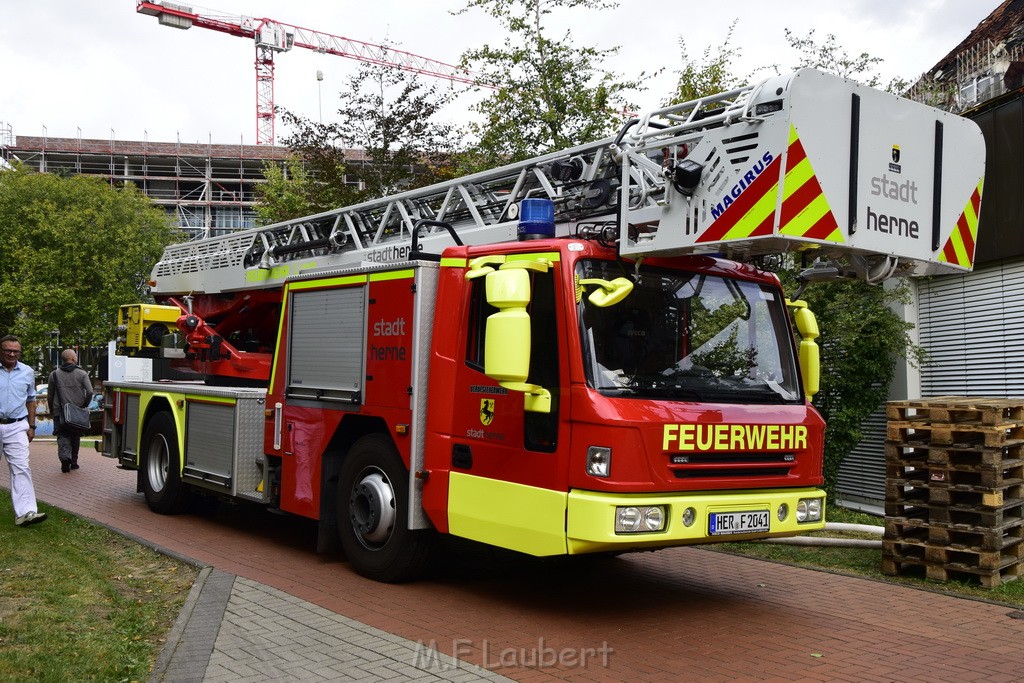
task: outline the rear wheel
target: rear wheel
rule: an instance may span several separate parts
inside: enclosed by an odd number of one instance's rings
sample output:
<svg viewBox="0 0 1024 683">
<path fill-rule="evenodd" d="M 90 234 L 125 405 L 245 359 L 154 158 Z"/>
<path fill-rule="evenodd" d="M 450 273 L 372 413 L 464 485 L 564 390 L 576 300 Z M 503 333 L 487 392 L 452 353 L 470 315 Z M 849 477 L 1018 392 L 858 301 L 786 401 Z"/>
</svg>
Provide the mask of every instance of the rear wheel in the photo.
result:
<svg viewBox="0 0 1024 683">
<path fill-rule="evenodd" d="M 140 465 L 143 491 L 148 505 L 153 511 L 163 514 L 172 514 L 183 511 L 188 504 L 190 495 L 186 484 L 182 483 L 180 474 L 181 466 L 177 434 L 172 416 L 166 412 L 159 412 L 152 416 L 144 432 Z"/>
<path fill-rule="evenodd" d="M 341 543 L 349 562 L 358 573 L 374 580 L 391 583 L 416 579 L 428 560 L 433 533 L 429 530 L 408 530 L 409 493 L 408 488 L 409 475 L 393 445 L 387 437 L 380 435 L 369 435 L 356 442 L 349 451 L 341 466 L 338 504 L 338 524 Z"/>
</svg>

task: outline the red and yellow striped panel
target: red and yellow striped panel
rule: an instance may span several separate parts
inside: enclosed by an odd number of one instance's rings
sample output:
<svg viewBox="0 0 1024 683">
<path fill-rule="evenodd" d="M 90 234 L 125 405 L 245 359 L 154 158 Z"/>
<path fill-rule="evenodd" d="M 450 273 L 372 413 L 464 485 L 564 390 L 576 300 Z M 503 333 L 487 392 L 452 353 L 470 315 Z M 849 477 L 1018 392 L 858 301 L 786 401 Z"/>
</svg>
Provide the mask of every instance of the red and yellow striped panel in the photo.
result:
<svg viewBox="0 0 1024 683">
<path fill-rule="evenodd" d="M 775 157 L 767 166 L 705 231 L 697 238 L 696 243 L 743 239 L 773 234 L 774 220 L 777 197 L 780 159 Z"/>
<path fill-rule="evenodd" d="M 973 264 L 977 235 L 979 214 L 983 185 L 982 179 L 972 195 L 949 238 L 943 247 L 938 257 L 939 262 L 945 262 L 967 268 L 971 268 Z"/>
<path fill-rule="evenodd" d="M 842 243 L 842 235 L 795 130 L 791 124 L 781 208 L 779 218 L 780 234 Z M 704 233 L 697 238 L 697 243 L 744 239 L 773 234 L 779 187 L 779 158 L 775 158 L 769 165 Z"/>
<path fill-rule="evenodd" d="M 843 242 L 843 236 L 794 127 L 791 124 L 781 213 L 779 234 L 795 237 L 800 237 L 839 243 Z"/>
</svg>

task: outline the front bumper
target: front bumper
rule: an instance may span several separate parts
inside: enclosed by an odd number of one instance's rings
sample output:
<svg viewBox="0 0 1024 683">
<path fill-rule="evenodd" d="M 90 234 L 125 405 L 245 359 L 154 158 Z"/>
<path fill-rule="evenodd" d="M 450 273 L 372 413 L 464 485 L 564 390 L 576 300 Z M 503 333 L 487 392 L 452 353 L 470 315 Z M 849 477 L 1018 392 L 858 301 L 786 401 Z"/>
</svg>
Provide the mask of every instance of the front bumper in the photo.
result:
<svg viewBox="0 0 1024 683">
<path fill-rule="evenodd" d="M 799 499 L 820 498 L 822 512 L 825 504 L 825 491 L 810 488 L 652 495 L 646 494 L 613 494 L 576 490 L 569 492 L 567 516 L 567 545 L 569 554 L 648 549 L 702 543 L 715 543 L 754 539 L 793 536 L 822 529 L 826 526 L 823 512 L 820 521 L 801 523 L 795 518 Z M 630 533 L 615 533 L 616 508 L 620 506 L 656 506 L 665 506 L 665 528 L 656 532 Z M 710 515 L 714 513 L 759 511 L 767 509 L 770 527 L 767 532 L 712 535 L 710 529 Z M 693 509 L 693 522 L 688 527 L 684 522 L 684 510 Z M 783 504 L 788 508 L 788 515 L 780 521 L 776 513 Z"/>
</svg>

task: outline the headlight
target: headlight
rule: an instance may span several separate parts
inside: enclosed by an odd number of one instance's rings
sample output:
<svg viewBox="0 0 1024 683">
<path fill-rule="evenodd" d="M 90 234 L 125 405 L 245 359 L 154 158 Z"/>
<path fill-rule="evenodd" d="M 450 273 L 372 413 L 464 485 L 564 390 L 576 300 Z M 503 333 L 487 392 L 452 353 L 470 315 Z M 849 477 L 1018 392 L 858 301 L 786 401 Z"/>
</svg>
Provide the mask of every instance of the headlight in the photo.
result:
<svg viewBox="0 0 1024 683">
<path fill-rule="evenodd" d="M 822 502 L 820 498 L 811 498 L 807 499 L 799 499 L 796 511 L 796 520 L 801 523 L 822 521 Z"/>
<path fill-rule="evenodd" d="M 609 447 L 589 446 L 587 454 L 586 473 L 591 476 L 607 478 L 610 474 L 611 449 Z"/>
<path fill-rule="evenodd" d="M 617 511 L 615 529 L 617 533 L 625 533 L 636 532 L 640 530 L 642 515 L 639 508 L 635 507 L 618 507 Z"/>
<path fill-rule="evenodd" d="M 658 532 L 664 530 L 666 516 L 664 506 L 621 506 L 616 508 L 615 533 L 641 533 Z"/>
</svg>

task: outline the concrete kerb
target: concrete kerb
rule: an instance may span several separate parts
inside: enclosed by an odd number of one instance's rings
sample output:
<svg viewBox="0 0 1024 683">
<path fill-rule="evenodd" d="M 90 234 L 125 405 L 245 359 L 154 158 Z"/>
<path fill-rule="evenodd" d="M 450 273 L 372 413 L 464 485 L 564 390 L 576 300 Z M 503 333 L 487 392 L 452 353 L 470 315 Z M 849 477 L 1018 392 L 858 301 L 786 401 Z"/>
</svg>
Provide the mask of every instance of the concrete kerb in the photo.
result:
<svg viewBox="0 0 1024 683">
<path fill-rule="evenodd" d="M 204 567 L 194 583 L 174 625 L 171 630 L 149 678 L 150 683 L 166 681 L 202 681 L 210 661 L 233 588 L 236 576 L 211 567 Z"/>
<path fill-rule="evenodd" d="M 201 606 L 209 607 L 208 601 L 210 597 L 203 594 L 210 577 L 215 574 L 230 576 L 232 585 L 234 577 L 206 565 L 200 571 L 159 654 L 149 678 L 149 683 L 156 683 L 167 680 L 201 680 L 213 651 L 219 627 L 212 633 L 204 633 L 206 643 L 195 643 L 196 635 L 189 627 L 192 617 Z M 220 607 L 222 615 L 227 605 L 227 598 L 230 594 L 230 585 Z M 180 678 L 181 674 L 192 673 L 193 677 Z"/>
<path fill-rule="evenodd" d="M 212 571 L 212 567 L 207 566 L 200 571 L 172 628 L 168 634 L 163 647 L 150 674 L 149 681 L 161 681 L 169 666 L 174 653 L 185 631 L 190 616 L 199 600 L 205 581 Z"/>
</svg>

